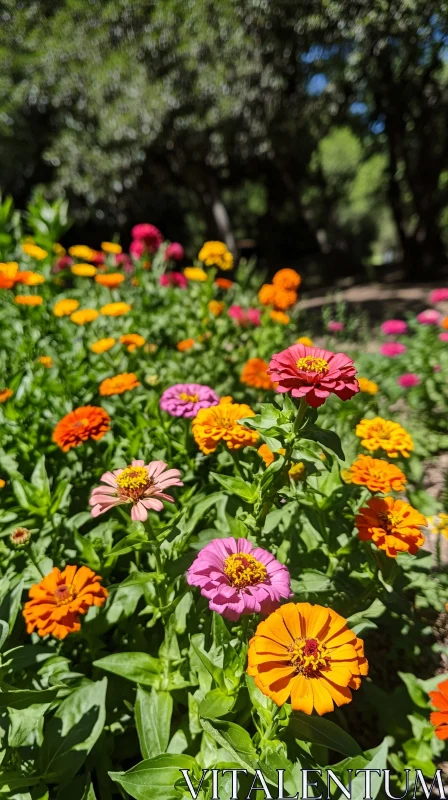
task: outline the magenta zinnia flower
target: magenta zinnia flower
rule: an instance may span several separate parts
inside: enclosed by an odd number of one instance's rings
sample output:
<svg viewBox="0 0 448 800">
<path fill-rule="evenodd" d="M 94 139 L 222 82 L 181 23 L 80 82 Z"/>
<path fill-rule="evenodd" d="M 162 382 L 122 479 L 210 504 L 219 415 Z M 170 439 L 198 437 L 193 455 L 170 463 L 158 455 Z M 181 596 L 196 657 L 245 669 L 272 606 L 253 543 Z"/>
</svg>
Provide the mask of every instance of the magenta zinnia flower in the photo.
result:
<svg viewBox="0 0 448 800">
<path fill-rule="evenodd" d="M 229 307 L 227 314 L 237 323 L 244 326 L 250 323 L 255 326 L 260 326 L 261 322 L 261 314 L 260 310 L 253 308 L 244 309 L 239 305 L 233 305 Z"/>
<path fill-rule="evenodd" d="M 407 325 L 404 321 L 396 319 L 392 319 L 384 322 L 381 326 L 381 330 L 383 334 L 388 335 L 401 335 L 407 333 Z"/>
<path fill-rule="evenodd" d="M 179 479 L 180 471 L 176 469 L 166 469 L 167 465 L 164 461 L 153 461 L 146 465 L 143 460 L 134 460 L 131 465 L 125 468 L 107 472 L 102 475 L 101 480 L 107 486 L 100 486 L 93 489 L 89 502 L 92 507 L 91 512 L 92 516 L 96 517 L 108 511 L 115 506 L 121 504 L 132 504 L 131 517 L 134 521 L 145 521 L 148 516 L 148 510 L 161 511 L 163 507 L 162 499 L 171 502 L 175 502 L 173 498 L 164 491 L 171 486 L 184 486 Z"/>
<path fill-rule="evenodd" d="M 163 240 L 163 236 L 160 230 L 154 225 L 147 223 L 142 223 L 134 226 L 131 231 L 132 238 L 143 242 L 147 251 L 154 253 L 158 250 Z"/>
<path fill-rule="evenodd" d="M 390 342 L 382 345 L 380 349 L 381 354 L 388 357 L 396 357 L 406 352 L 407 348 L 405 345 L 398 342 Z"/>
<path fill-rule="evenodd" d="M 314 347 L 309 347 L 299 343 L 292 346 L 278 354 L 274 354 L 267 371 L 272 381 L 277 383 L 276 391 L 283 393 L 290 392 L 293 397 L 305 398 L 307 403 L 314 408 L 321 406 L 332 392 L 341 399 L 346 401 L 359 391 L 358 383 L 355 377 L 356 372 L 353 360 L 343 353 L 337 353 Z"/>
<path fill-rule="evenodd" d="M 254 548 L 247 539 L 241 538 L 237 540 L 230 538 L 215 539 L 202 549 L 187 573 L 187 581 L 189 585 L 200 587 L 202 595 L 208 599 L 210 609 L 235 622 L 243 614 L 259 613 L 268 614 L 275 610 L 280 604 L 281 598 L 292 598 L 289 570 L 275 559 L 271 553 L 259 547 Z"/>
<path fill-rule="evenodd" d="M 166 262 L 170 259 L 176 261 L 181 261 L 184 257 L 184 249 L 181 244 L 176 242 L 171 242 L 167 247 L 164 256 Z"/>
<path fill-rule="evenodd" d="M 426 309 L 417 315 L 417 320 L 420 324 L 431 325 L 436 325 L 440 323 L 441 317 L 441 313 L 434 309 Z"/>
<path fill-rule="evenodd" d="M 430 294 L 429 299 L 430 304 L 436 304 L 442 302 L 448 301 L 448 288 L 441 288 L 433 290 Z"/>
<path fill-rule="evenodd" d="M 344 324 L 340 322 L 336 321 L 330 321 L 327 326 L 328 331 L 332 333 L 342 332 L 344 329 Z"/>
<path fill-rule="evenodd" d="M 438 338 L 440 338 L 438 339 L 444 342 L 447 342 L 448 340 L 448 332 L 442 332 L 444 333 L 440 333 Z"/>
<path fill-rule="evenodd" d="M 188 284 L 187 278 L 180 272 L 175 271 L 162 274 L 159 279 L 162 286 L 171 286 L 180 288 L 185 289 Z"/>
<path fill-rule="evenodd" d="M 129 249 L 129 253 L 136 259 L 139 259 L 144 253 L 146 248 L 143 240 L 136 239 L 131 242 Z"/>
<path fill-rule="evenodd" d="M 213 389 L 208 386 L 194 383 L 189 384 L 177 384 L 164 391 L 160 400 L 160 408 L 168 412 L 171 416 L 178 417 L 192 418 L 196 416 L 200 409 L 218 405 L 220 401 L 218 396 Z"/>
<path fill-rule="evenodd" d="M 403 388 L 410 388 L 419 385 L 421 381 L 418 375 L 414 373 L 405 373 L 397 379 L 397 384 Z"/>
</svg>

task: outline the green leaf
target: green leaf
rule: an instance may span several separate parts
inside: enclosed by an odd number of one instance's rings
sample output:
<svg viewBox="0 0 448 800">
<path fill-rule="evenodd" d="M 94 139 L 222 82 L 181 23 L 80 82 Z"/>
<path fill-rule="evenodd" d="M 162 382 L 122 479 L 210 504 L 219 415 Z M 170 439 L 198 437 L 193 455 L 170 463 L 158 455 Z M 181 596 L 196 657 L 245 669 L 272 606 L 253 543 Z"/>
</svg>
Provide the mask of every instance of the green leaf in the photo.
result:
<svg viewBox="0 0 448 800">
<path fill-rule="evenodd" d="M 235 703 L 235 697 L 225 693 L 221 689 L 217 688 L 208 692 L 199 704 L 199 712 L 200 716 L 206 719 L 215 719 L 226 715 L 233 707 Z"/>
<path fill-rule="evenodd" d="M 54 716 L 46 726 L 44 733 L 44 739 L 39 758 L 39 768 L 43 779 L 49 782 L 62 782 L 66 785 L 79 769 L 103 730 L 106 715 L 105 702 L 107 681 L 105 677 L 102 681 L 85 683 L 75 691 L 61 703 Z"/>
<path fill-rule="evenodd" d="M 184 795 L 187 788 L 180 769 L 186 769 L 197 774 L 198 768 L 195 759 L 186 755 L 174 755 L 168 754 L 159 756 L 141 762 L 131 769 L 124 773 L 113 772 L 109 773 L 110 778 L 117 783 L 133 798 L 141 800 L 176 800 Z M 181 787 L 176 788 L 180 783 Z"/>
<path fill-rule="evenodd" d="M 324 447 L 335 453 L 341 460 L 345 460 L 344 454 L 339 436 L 333 431 L 320 428 L 315 426 L 306 428 L 300 430 L 300 437 L 319 442 Z"/>
<path fill-rule="evenodd" d="M 126 679 L 144 686 L 151 686 L 158 683 L 161 672 L 161 665 L 159 660 L 146 653 L 140 652 L 122 652 L 106 656 L 93 662 L 95 666 L 106 671 L 120 676 Z"/>
<path fill-rule="evenodd" d="M 398 672 L 398 675 L 405 684 L 411 699 L 417 707 L 428 709 L 429 697 L 425 692 L 418 679 L 411 673 Z"/>
<path fill-rule="evenodd" d="M 8 734 L 8 743 L 10 747 L 19 747 L 25 744 L 32 731 L 37 729 L 43 716 L 50 707 L 50 703 L 44 704 L 30 705 L 25 709 L 21 709 L 18 711 L 14 709 L 9 709 L 9 714 L 10 724 Z"/>
<path fill-rule="evenodd" d="M 140 549 L 142 545 L 148 545 L 147 535 L 142 532 L 135 532 L 126 536 L 122 539 L 110 550 L 104 554 L 104 558 L 114 557 L 128 553 Z"/>
<path fill-rule="evenodd" d="M 31 476 L 31 484 L 38 489 L 39 492 L 42 496 L 48 502 L 50 498 L 51 491 L 50 490 L 50 485 L 45 465 L 45 456 L 43 455 L 37 462 L 35 467 Z"/>
<path fill-rule="evenodd" d="M 0 692 L 0 707 L 6 707 L 19 710 L 23 710 L 32 705 L 43 703 L 50 703 L 56 699 L 58 687 L 51 687 L 51 688 L 39 690 L 24 689 L 18 690 L 8 690 Z"/>
<path fill-rule="evenodd" d="M 225 690 L 225 684 L 224 675 L 222 669 L 218 666 L 213 663 L 203 651 L 198 648 L 192 638 L 191 645 L 194 651 L 202 663 L 205 668 L 216 682 L 219 688 Z"/>
<path fill-rule="evenodd" d="M 75 531 L 74 534 L 74 539 L 76 547 L 80 554 L 80 561 L 85 564 L 95 571 L 98 572 L 101 568 L 101 562 L 90 540 Z"/>
<path fill-rule="evenodd" d="M 210 475 L 218 481 L 227 491 L 240 497 L 244 500 L 250 503 L 254 503 L 256 501 L 258 494 L 257 486 L 253 483 L 246 482 L 240 478 L 229 476 L 225 476 L 218 473 L 211 472 Z"/>
<path fill-rule="evenodd" d="M 167 692 L 158 692 L 153 689 L 150 693 L 138 685 L 135 707 L 135 719 L 142 755 L 146 760 L 165 753 L 170 739 L 170 729 L 173 704 L 171 695 Z"/>
<path fill-rule="evenodd" d="M 201 718 L 200 720 L 202 728 L 238 762 L 253 775 L 256 768 L 257 754 L 252 742 L 251 736 L 244 728 L 234 723 L 226 721 L 216 720 L 211 724 L 208 720 Z"/>
<path fill-rule="evenodd" d="M 380 770 L 380 775 L 371 772 L 371 800 L 375 800 L 381 789 L 383 771 L 387 766 L 388 744 L 386 738 L 381 745 L 374 751 L 375 754 L 363 769 L 376 770 Z M 364 800 L 365 796 L 365 774 L 363 773 L 353 778 L 351 790 L 351 800 Z M 344 796 L 342 793 L 338 800 L 344 800 Z"/>
<path fill-rule="evenodd" d="M 296 739 L 326 746 L 338 752 L 348 756 L 355 756 L 362 752 L 360 747 L 354 739 L 339 726 L 335 723 L 321 717 L 309 716 L 301 712 L 294 712 L 290 718 L 288 729 Z"/>
</svg>

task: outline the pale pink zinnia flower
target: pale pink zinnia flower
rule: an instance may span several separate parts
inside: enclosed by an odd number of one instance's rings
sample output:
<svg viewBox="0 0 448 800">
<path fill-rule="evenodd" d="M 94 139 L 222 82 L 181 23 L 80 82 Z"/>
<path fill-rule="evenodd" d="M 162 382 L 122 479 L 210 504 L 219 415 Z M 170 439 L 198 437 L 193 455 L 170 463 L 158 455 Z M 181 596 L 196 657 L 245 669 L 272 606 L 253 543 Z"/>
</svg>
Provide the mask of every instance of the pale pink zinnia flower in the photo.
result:
<svg viewBox="0 0 448 800">
<path fill-rule="evenodd" d="M 176 242 L 171 242 L 167 247 L 165 251 L 164 258 L 166 262 L 170 259 L 176 261 L 181 261 L 184 257 L 184 249 L 181 244 Z"/>
<path fill-rule="evenodd" d="M 381 330 L 384 335 L 402 335 L 407 333 L 407 324 L 402 320 L 395 319 L 391 319 L 384 322 L 381 326 Z"/>
<path fill-rule="evenodd" d="M 419 376 L 414 373 L 405 373 L 397 379 L 397 384 L 403 388 L 411 388 L 420 384 L 421 380 Z"/>
<path fill-rule="evenodd" d="M 436 325 L 440 323 L 441 317 L 441 313 L 434 309 L 426 309 L 417 315 L 417 320 L 420 324 L 431 325 Z"/>
<path fill-rule="evenodd" d="M 258 547 L 254 548 L 247 539 L 229 537 L 212 541 L 202 549 L 188 571 L 187 580 L 189 585 L 200 587 L 202 595 L 208 599 L 210 609 L 233 621 L 237 620 L 243 614 L 259 613 L 268 614 L 275 610 L 280 604 L 281 599 L 292 597 L 289 571 L 284 565 L 280 564 L 270 552 Z"/>
<path fill-rule="evenodd" d="M 163 507 L 162 499 L 171 502 L 175 502 L 173 498 L 164 491 L 171 486 L 184 486 L 179 479 L 180 471 L 176 469 L 166 470 L 167 464 L 162 461 L 153 461 L 146 465 L 143 460 L 134 460 L 131 465 L 125 468 L 107 472 L 102 475 L 101 480 L 107 486 L 100 486 L 93 489 L 89 502 L 92 507 L 91 512 L 92 516 L 96 517 L 108 511 L 115 506 L 121 504 L 132 504 L 131 515 L 132 520 L 145 522 L 148 516 L 148 510 L 161 511 Z"/>
<path fill-rule="evenodd" d="M 448 288 L 441 288 L 433 290 L 430 294 L 429 299 L 430 304 L 436 304 L 442 302 L 448 301 Z"/>
<path fill-rule="evenodd" d="M 237 323 L 244 326 L 250 323 L 255 326 L 260 326 L 261 322 L 261 314 L 260 310 L 253 308 L 244 309 L 239 305 L 233 305 L 229 307 L 227 314 Z"/>
<path fill-rule="evenodd" d="M 381 354 L 388 357 L 396 357 L 406 352 L 407 348 L 405 345 L 398 342 L 390 342 L 382 345 L 380 349 Z"/>
<path fill-rule="evenodd" d="M 328 323 L 327 328 L 329 332 L 333 333 L 342 332 L 344 329 L 344 324 L 340 322 L 332 320 Z"/>
<path fill-rule="evenodd" d="M 360 390 L 355 376 L 356 372 L 353 360 L 343 353 L 335 353 L 322 349 L 308 346 L 298 343 L 273 356 L 267 371 L 273 382 L 277 383 L 276 391 L 283 393 L 290 392 L 294 398 L 304 398 L 308 404 L 314 408 L 321 406 L 332 392 L 341 399 L 348 400 Z"/>
</svg>

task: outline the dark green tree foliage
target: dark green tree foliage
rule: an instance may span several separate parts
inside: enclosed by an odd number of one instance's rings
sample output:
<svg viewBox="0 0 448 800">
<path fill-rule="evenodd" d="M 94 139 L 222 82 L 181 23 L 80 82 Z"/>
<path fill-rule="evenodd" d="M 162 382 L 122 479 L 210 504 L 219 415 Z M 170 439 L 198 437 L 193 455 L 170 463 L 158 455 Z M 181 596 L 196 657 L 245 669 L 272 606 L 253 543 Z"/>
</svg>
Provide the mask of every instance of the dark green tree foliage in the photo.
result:
<svg viewBox="0 0 448 800">
<path fill-rule="evenodd" d="M 254 238 L 260 254 L 271 264 L 299 261 L 303 256 L 331 258 L 338 254 L 353 270 L 360 261 L 381 262 L 385 251 L 403 254 L 412 270 L 438 268 L 445 260 L 440 220 L 446 206 L 447 88 L 446 78 L 447 4 L 416 0 L 356 2 L 269 0 L 163 0 L 61 0 L 57 2 L 3 2 L 0 35 L 0 185 L 23 206 L 34 185 L 44 184 L 47 195 L 67 197 L 76 222 L 72 236 L 91 235 L 92 241 L 112 226 L 126 230 L 133 222 L 147 218 L 161 226 L 168 237 L 182 239 L 194 249 L 205 236 L 220 236 L 233 248 L 236 238 Z M 341 176 L 331 163 L 338 139 L 342 151 Z"/>
</svg>

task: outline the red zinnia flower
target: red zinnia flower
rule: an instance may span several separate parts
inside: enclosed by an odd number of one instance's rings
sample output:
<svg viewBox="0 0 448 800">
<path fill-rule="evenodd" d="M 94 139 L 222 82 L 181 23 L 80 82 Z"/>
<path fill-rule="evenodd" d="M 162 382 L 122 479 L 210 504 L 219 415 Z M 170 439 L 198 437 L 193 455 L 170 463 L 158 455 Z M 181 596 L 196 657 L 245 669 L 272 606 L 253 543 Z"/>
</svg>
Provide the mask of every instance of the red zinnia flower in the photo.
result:
<svg viewBox="0 0 448 800">
<path fill-rule="evenodd" d="M 347 400 L 359 391 L 358 383 L 355 377 L 356 372 L 353 360 L 343 353 L 334 353 L 323 349 L 306 346 L 302 344 L 296 344 L 273 356 L 270 363 L 268 371 L 273 382 L 277 382 L 276 391 L 283 393 L 290 392 L 293 397 L 300 398 L 304 397 L 309 405 L 316 408 L 323 404 L 330 394 L 334 392 L 341 400 Z"/>
</svg>

